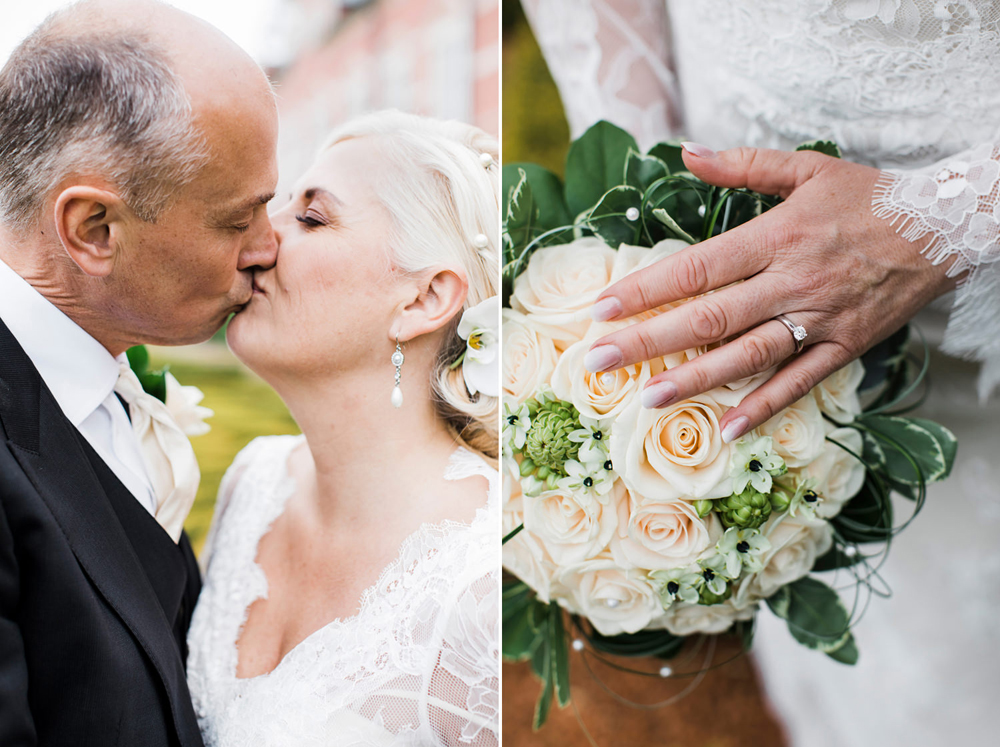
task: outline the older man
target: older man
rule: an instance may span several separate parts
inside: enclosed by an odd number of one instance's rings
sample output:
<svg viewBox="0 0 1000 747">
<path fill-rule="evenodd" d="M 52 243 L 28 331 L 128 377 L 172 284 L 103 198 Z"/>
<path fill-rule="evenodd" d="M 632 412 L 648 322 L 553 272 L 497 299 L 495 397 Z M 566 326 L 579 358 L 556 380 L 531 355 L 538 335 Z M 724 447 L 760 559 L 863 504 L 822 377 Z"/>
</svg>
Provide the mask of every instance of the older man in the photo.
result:
<svg viewBox="0 0 1000 747">
<path fill-rule="evenodd" d="M 51 17 L 17 49 L 0 74 L 0 746 L 68 745 L 197 746 L 202 742 L 184 677 L 185 635 L 201 580 L 182 525 L 196 488 L 197 470 L 189 444 L 123 365 L 125 349 L 139 343 L 178 344 L 205 340 L 252 296 L 252 268 L 273 266 L 278 249 L 265 211 L 276 182 L 276 111 L 268 81 L 251 59 L 216 29 L 170 7 L 147 0 L 91 0 Z"/>
</svg>

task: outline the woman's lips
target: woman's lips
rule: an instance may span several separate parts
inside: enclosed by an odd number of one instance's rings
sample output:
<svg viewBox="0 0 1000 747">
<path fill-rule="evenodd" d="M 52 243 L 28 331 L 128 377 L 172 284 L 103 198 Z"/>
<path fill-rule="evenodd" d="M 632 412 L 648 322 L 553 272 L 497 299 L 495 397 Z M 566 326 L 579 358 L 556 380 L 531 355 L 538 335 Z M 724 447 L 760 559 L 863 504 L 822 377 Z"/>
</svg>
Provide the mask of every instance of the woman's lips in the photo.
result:
<svg viewBox="0 0 1000 747">
<path fill-rule="evenodd" d="M 266 291 L 260 286 L 255 277 L 252 284 L 252 289 L 254 294 L 260 293 L 266 295 Z"/>
</svg>

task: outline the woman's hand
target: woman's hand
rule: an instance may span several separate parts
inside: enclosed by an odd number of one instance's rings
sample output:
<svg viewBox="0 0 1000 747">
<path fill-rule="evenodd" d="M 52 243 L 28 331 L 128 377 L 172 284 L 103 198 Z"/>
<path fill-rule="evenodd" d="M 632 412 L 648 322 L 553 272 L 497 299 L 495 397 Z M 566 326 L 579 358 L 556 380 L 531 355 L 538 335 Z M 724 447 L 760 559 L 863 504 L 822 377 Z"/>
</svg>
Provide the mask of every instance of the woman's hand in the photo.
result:
<svg viewBox="0 0 1000 747">
<path fill-rule="evenodd" d="M 815 153 L 738 148 L 717 154 L 703 146 L 686 142 L 684 160 L 691 172 L 709 184 L 781 196 L 786 201 L 746 224 L 684 250 L 627 277 L 603 292 L 592 310 L 596 321 L 622 319 L 669 302 L 700 296 L 654 318 L 625 328 L 595 342 L 583 363 L 592 371 L 603 371 L 730 338 L 729 342 L 649 380 L 641 396 L 644 407 L 661 407 L 774 367 L 794 355 L 796 344 L 790 329 L 773 317 L 783 314 L 808 332 L 803 351 L 791 358 L 774 376 L 727 413 L 722 423 L 724 440 L 731 442 L 807 394 L 812 387 L 901 327 L 923 306 L 956 284 L 944 265 L 935 266 L 919 253 L 930 237 L 913 244 L 900 237 L 889 223 L 873 216 L 870 205 L 879 170 Z"/>
</svg>

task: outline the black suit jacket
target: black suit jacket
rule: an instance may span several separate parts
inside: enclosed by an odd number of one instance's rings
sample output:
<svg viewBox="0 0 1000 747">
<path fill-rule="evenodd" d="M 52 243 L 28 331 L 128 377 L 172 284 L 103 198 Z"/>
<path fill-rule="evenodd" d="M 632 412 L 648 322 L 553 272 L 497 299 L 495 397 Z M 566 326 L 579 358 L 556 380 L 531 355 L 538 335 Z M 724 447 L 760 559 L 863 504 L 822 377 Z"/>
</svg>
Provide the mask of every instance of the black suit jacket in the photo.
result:
<svg viewBox="0 0 1000 747">
<path fill-rule="evenodd" d="M 114 475 L 64 415 L 26 354 L 0 319 L 0 746 L 5 747 L 203 747 L 185 681 L 186 630 L 201 585 L 198 569 L 186 536 L 176 545 Z"/>
</svg>

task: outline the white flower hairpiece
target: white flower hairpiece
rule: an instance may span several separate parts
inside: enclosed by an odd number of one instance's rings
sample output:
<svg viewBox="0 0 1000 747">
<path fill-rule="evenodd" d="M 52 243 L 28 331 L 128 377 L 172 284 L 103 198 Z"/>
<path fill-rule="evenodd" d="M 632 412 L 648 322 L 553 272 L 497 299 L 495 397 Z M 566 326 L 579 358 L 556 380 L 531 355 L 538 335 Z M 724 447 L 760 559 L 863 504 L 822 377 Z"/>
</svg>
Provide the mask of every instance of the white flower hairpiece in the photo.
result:
<svg viewBox="0 0 1000 747">
<path fill-rule="evenodd" d="M 466 343 L 466 349 L 452 367 L 462 366 L 464 380 L 471 395 L 480 392 L 488 396 L 495 397 L 499 395 L 500 352 L 499 347 L 499 333 L 500 313 L 498 296 L 493 296 L 464 311 L 458 327 L 458 334 Z"/>
</svg>

